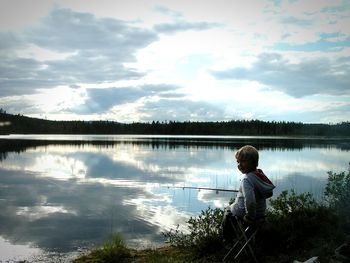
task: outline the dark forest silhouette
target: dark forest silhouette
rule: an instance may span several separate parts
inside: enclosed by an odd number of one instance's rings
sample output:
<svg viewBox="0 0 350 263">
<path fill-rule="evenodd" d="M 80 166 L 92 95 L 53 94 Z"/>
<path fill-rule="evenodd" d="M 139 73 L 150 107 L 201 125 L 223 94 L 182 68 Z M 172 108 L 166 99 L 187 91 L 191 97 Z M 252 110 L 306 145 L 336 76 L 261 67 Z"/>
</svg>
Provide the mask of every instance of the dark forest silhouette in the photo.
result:
<svg viewBox="0 0 350 263">
<path fill-rule="evenodd" d="M 308 124 L 296 122 L 249 120 L 238 120 L 210 122 L 201 122 L 187 121 L 183 122 L 171 121 L 166 121 L 162 122 L 154 121 L 150 123 L 135 122 L 131 123 L 121 123 L 113 121 L 55 121 L 29 117 L 18 114 L 17 115 L 6 113 L 4 109 L 0 109 L 0 134 L 128 134 L 171 135 L 242 135 L 287 136 L 349 136 L 350 132 L 350 122 L 344 122 L 336 124 Z"/>
</svg>

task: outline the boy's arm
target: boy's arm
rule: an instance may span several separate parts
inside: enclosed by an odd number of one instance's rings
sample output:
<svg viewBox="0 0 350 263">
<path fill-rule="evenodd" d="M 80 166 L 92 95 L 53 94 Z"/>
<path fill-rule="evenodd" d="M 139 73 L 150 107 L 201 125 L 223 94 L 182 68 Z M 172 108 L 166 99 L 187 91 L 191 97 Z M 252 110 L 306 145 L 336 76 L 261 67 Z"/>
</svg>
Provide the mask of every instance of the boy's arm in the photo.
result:
<svg viewBox="0 0 350 263">
<path fill-rule="evenodd" d="M 254 186 L 247 178 L 243 178 L 242 181 L 242 190 L 245 202 L 246 216 L 245 216 L 247 220 L 254 220 L 256 216 L 256 199 L 255 195 Z"/>
</svg>

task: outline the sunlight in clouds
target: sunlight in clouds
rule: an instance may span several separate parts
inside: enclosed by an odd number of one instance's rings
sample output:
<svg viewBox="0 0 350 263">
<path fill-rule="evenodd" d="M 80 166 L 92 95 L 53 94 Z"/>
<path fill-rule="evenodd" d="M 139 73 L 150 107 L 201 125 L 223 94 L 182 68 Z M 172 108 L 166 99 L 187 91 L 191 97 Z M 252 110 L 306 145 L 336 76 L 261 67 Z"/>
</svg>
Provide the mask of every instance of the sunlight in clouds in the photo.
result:
<svg viewBox="0 0 350 263">
<path fill-rule="evenodd" d="M 31 96 L 32 101 L 34 102 L 37 108 L 41 110 L 43 114 L 47 113 L 56 112 L 63 110 L 63 111 L 72 107 L 77 106 L 85 102 L 86 95 L 84 90 L 80 90 L 74 89 L 64 86 L 46 90 L 43 89 L 41 93 Z"/>
<path fill-rule="evenodd" d="M 0 32 L 0 87 L 1 107 L 13 113 L 24 113 L 29 116 L 68 120 L 115 120 L 123 122 L 160 120 L 195 121 L 218 121 L 234 119 L 252 119 L 312 122 L 332 122 L 347 121 L 350 105 L 339 103 L 339 96 L 344 100 L 349 100 L 349 76 L 350 24 L 349 6 L 347 2 L 326 0 L 318 1 L 264 1 L 251 0 L 240 2 L 226 0 L 212 1 L 160 1 L 156 0 L 120 2 L 116 1 L 104 1 L 100 3 L 90 0 L 83 3 L 69 0 L 47 1 L 37 1 L 29 5 L 20 1 L 1 1 Z M 168 91 L 149 88 L 161 85 L 171 87 Z"/>
</svg>

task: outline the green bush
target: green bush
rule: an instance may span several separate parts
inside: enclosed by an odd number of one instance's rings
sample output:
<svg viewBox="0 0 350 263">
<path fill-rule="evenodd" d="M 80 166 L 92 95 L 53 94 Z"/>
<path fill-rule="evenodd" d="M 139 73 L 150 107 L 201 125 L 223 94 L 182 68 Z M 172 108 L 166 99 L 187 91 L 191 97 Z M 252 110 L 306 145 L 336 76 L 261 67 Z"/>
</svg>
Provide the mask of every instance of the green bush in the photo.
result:
<svg viewBox="0 0 350 263">
<path fill-rule="evenodd" d="M 282 192 L 279 196 L 275 199 L 270 200 L 270 204 L 273 209 L 270 209 L 270 213 L 283 217 L 287 217 L 291 215 L 289 214 L 302 213 L 308 211 L 308 210 L 317 208 L 319 206 L 313 197 L 311 193 L 303 193 L 299 194 L 299 195 L 295 193 L 294 189 L 291 189 L 290 195 L 287 190 Z"/>
<path fill-rule="evenodd" d="M 338 212 L 349 211 L 350 207 L 350 168 L 347 173 L 343 172 L 340 173 L 328 172 L 328 180 L 327 184 L 325 188 L 325 198 L 329 205 L 330 206 L 340 211 Z"/>
<path fill-rule="evenodd" d="M 221 241 L 222 237 L 221 232 L 221 224 L 223 216 L 223 212 L 220 208 L 213 209 L 209 207 L 205 211 L 201 211 L 201 214 L 197 217 L 191 217 L 187 222 L 189 233 L 185 233 L 177 229 L 173 229 L 167 232 L 164 232 L 163 235 L 167 238 L 169 243 L 174 246 L 179 247 L 193 248 L 196 252 L 201 254 L 205 253 L 209 253 L 217 250 L 218 246 L 221 246 Z"/>
<path fill-rule="evenodd" d="M 338 216 L 340 220 L 340 224 L 343 229 L 343 231 L 348 238 L 350 238 L 350 168 L 346 174 L 346 172 L 336 173 L 332 172 L 328 172 L 328 180 L 327 184 L 325 188 L 325 199 L 328 204 L 330 209 L 333 209 Z"/>
<path fill-rule="evenodd" d="M 292 189 L 290 195 L 288 191 L 284 191 L 275 199 L 270 201 L 271 207 L 267 213 L 267 222 L 262 230 L 263 233 L 260 236 L 265 239 L 262 245 L 267 247 L 271 246 L 283 250 L 302 248 L 308 248 L 323 240 L 328 240 L 332 239 L 338 231 L 337 217 L 333 212 L 325 206 L 317 203 L 310 193 L 297 194 Z"/>
</svg>

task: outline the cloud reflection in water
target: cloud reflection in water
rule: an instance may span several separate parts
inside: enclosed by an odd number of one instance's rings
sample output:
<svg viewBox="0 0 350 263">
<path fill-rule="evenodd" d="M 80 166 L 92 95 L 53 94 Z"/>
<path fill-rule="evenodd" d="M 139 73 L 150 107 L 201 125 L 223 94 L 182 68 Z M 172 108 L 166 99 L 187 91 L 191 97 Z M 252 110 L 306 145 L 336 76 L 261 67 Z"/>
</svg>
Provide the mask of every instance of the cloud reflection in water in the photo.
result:
<svg viewBox="0 0 350 263">
<path fill-rule="evenodd" d="M 204 147 L 179 145 L 172 147 L 148 144 L 115 143 L 110 145 L 59 145 L 50 145 L 27 149 L 19 154 L 9 151 L 0 163 L 0 237 L 14 246 L 29 244 L 36 249 L 69 253 L 83 247 L 100 244 L 114 232 L 121 232 L 131 246 L 152 246 L 163 243 L 162 231 L 172 228 L 179 224 L 183 227 L 189 216 L 197 214 L 208 207 L 224 207 L 233 195 L 232 193 L 175 189 L 170 186 L 194 186 L 238 189 L 240 176 L 235 164 L 232 147 Z M 318 194 L 322 191 L 328 170 L 346 168 L 348 151 L 330 147 L 312 147 L 285 150 L 273 148 L 262 148 L 260 165 L 277 186 L 276 195 L 283 190 L 293 188 L 299 191 L 312 191 Z M 0 245 L 0 252 L 8 246 Z M 9 260 L 2 256 L 1 260 Z"/>
</svg>

